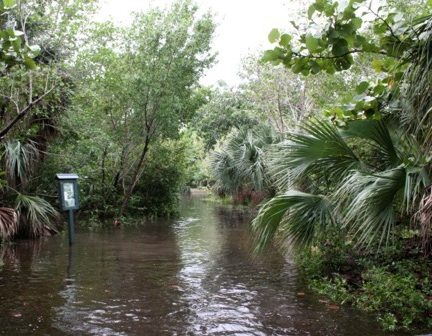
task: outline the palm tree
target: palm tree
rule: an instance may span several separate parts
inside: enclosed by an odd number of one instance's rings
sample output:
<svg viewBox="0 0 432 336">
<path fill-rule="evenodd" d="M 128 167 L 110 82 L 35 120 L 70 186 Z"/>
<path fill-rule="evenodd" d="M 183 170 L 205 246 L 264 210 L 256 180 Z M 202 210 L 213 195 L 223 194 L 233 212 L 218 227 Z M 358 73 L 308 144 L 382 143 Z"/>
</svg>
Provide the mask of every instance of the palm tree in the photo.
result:
<svg viewBox="0 0 432 336">
<path fill-rule="evenodd" d="M 217 150 L 212 152 L 210 165 L 213 177 L 216 182 L 215 188 L 221 194 L 229 194 L 234 195 L 246 190 L 257 192 L 265 192 L 270 190 L 272 186 L 272 182 L 269 176 L 265 150 L 279 139 L 271 127 L 263 125 L 260 125 L 252 129 L 233 130 L 227 137 Z"/>
<path fill-rule="evenodd" d="M 10 205 L 15 204 L 15 208 L 0 208 L 0 239 L 5 240 L 10 239 L 18 235 L 24 237 L 29 237 L 34 238 L 42 236 L 50 235 L 57 232 L 54 224 L 58 217 L 58 213 L 50 203 L 40 197 L 34 196 L 26 195 L 28 186 L 39 160 L 40 154 L 37 144 L 33 141 L 23 142 L 16 140 L 5 142 L 3 154 L 3 162 L 5 169 L 6 182 L 3 187 L 2 194 L 3 201 Z"/>
<path fill-rule="evenodd" d="M 414 138 L 401 134 L 400 129 L 390 130 L 385 121 L 365 120 L 350 122 L 344 129 L 338 128 L 329 121 L 319 120 L 309 120 L 290 136 L 288 140 L 279 144 L 272 161 L 272 172 L 282 193 L 263 205 L 253 223 L 258 239 L 258 248 L 263 248 L 276 237 L 292 241 L 295 245 L 304 246 L 311 243 L 318 233 L 331 226 L 337 226 L 349 229 L 360 245 L 369 244 L 377 240 L 380 244 L 389 242 L 395 225 L 399 223 L 409 225 L 411 221 L 423 225 L 424 236 L 430 233 L 430 221 L 427 228 L 423 219 L 432 217 L 430 201 L 424 201 L 426 195 L 430 195 L 431 172 L 432 166 L 427 153 L 412 150 L 418 146 Z M 379 165 L 375 160 L 368 160 L 367 154 L 371 152 L 380 157 Z M 367 152 L 357 145 L 370 146 Z"/>
<path fill-rule="evenodd" d="M 291 135 L 288 140 L 278 145 L 272 160 L 271 174 L 276 180 L 281 194 L 267 202 L 261 209 L 253 224 L 257 234 L 259 248 L 265 247 L 275 237 L 289 239 L 302 246 L 311 243 L 318 233 L 331 226 L 350 229 L 360 245 L 373 242 L 388 243 L 392 235 L 395 225 L 413 225 L 420 229 L 425 253 L 432 248 L 432 190 L 431 186 L 432 172 L 432 99 L 430 93 L 432 89 L 432 15 L 414 21 L 407 31 L 406 39 L 398 41 L 406 48 L 403 57 L 396 60 L 394 79 L 400 75 L 399 71 L 405 69 L 401 80 L 389 82 L 385 107 L 381 112 L 383 120 L 361 120 L 349 122 L 345 128 L 338 128 L 329 121 L 319 120 L 309 120 Z"/>
</svg>

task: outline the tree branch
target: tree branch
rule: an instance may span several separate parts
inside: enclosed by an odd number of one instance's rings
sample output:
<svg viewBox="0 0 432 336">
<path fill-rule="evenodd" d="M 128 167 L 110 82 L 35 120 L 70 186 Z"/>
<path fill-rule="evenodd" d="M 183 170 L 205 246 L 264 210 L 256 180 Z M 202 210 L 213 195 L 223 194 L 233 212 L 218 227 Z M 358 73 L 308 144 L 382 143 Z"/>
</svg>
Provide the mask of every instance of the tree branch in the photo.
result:
<svg viewBox="0 0 432 336">
<path fill-rule="evenodd" d="M 4 128 L 0 130 L 0 142 L 6 135 L 15 125 L 17 123 L 35 106 L 43 100 L 54 88 L 53 86 L 49 91 L 45 92 L 43 95 L 32 101 L 23 109 L 17 114 L 15 118 L 8 123 Z"/>
</svg>

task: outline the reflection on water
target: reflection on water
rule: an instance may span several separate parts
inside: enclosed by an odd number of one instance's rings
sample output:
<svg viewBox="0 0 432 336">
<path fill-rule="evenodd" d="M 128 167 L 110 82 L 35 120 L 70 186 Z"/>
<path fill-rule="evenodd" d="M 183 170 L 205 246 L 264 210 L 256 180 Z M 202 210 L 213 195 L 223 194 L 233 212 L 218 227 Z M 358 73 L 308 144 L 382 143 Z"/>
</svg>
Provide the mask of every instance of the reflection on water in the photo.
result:
<svg viewBox="0 0 432 336">
<path fill-rule="evenodd" d="M 12 246 L 3 247 L 0 251 L 0 335 L 381 335 L 376 323 L 369 317 L 349 309 L 330 310 L 307 292 L 305 296 L 298 296 L 297 292 L 305 292 L 304 286 L 299 282 L 294 265 L 276 251 L 257 257 L 251 255 L 252 244 L 247 222 L 247 214 L 204 202 L 196 197 L 182 202 L 182 219 L 146 224 L 139 228 L 125 228 L 92 233 L 78 233 L 76 243 L 70 250 L 64 236 L 33 242 L 22 242 Z"/>
</svg>

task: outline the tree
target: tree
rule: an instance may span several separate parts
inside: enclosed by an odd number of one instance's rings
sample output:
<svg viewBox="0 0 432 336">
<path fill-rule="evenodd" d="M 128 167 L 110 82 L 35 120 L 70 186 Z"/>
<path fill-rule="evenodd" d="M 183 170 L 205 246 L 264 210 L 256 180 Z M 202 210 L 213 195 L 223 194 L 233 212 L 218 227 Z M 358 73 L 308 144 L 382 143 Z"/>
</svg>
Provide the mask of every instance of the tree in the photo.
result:
<svg viewBox="0 0 432 336">
<path fill-rule="evenodd" d="M 204 140 L 206 151 L 210 150 L 217 142 L 220 139 L 227 135 L 233 128 L 238 129 L 245 127 L 251 127 L 259 123 L 259 118 L 254 112 L 252 105 L 241 91 L 237 91 L 224 87 L 212 89 L 209 95 L 208 102 L 200 107 L 195 115 L 192 123 Z"/>
<path fill-rule="evenodd" d="M 89 195 L 103 194 L 107 195 L 104 201 L 119 208 L 117 215 L 122 216 L 126 213 L 132 196 L 136 196 L 137 188 L 142 177 L 150 180 L 149 176 L 144 176 L 147 166 L 155 155 L 148 157 L 153 146 L 159 146 L 170 139 L 177 139 L 185 122 L 189 121 L 194 111 L 200 104 L 198 81 L 203 72 L 215 60 L 209 47 L 214 28 L 211 16 L 207 14 L 201 16 L 197 15 L 197 8 L 188 1 L 175 2 L 168 10 L 154 9 L 136 15 L 131 26 L 123 29 L 114 27 L 111 23 L 96 24 L 90 37 L 77 57 L 76 73 L 81 75 L 80 92 L 76 95 L 65 127 L 70 131 L 65 140 L 77 150 L 76 163 L 71 159 L 72 166 L 83 171 L 88 180 Z M 96 130 L 94 124 L 99 126 Z"/>
<path fill-rule="evenodd" d="M 357 95 L 346 105 L 327 113 L 342 129 L 326 121 L 312 120 L 303 125 L 301 131 L 294 132 L 288 140 L 280 145 L 280 151 L 276 154 L 273 176 L 278 179 L 281 193 L 262 207 L 253 224 L 260 238 L 259 247 L 264 247 L 280 232 L 282 237 L 303 246 L 311 242 L 330 225 L 352 228 L 357 235 L 359 243 L 388 242 L 396 224 L 406 225 L 411 221 L 415 222 L 422 230 L 425 252 L 430 248 L 430 210 L 431 161 L 429 157 L 431 120 L 428 112 L 431 102 L 423 95 L 430 87 L 431 70 L 429 61 L 431 34 L 430 17 L 421 17 L 411 24 L 389 10 L 384 16 L 382 7 L 376 11 L 370 7 L 365 9 L 375 17 L 368 27 L 374 31 L 370 36 L 368 29 L 360 30 L 367 16 L 358 17 L 360 2 L 350 1 L 344 9 L 330 1 L 317 1 L 309 8 L 308 15 L 311 20 L 316 13 L 329 20 L 322 33 L 314 36 L 307 32 L 299 34 L 301 40 L 291 43 L 291 37 L 274 30 L 269 36 L 272 41 L 279 41 L 279 47 L 265 53 L 265 59 L 277 63 L 283 62 L 286 67 L 306 75 L 324 70 L 330 73 L 349 69 L 355 60 L 354 54 L 373 54 L 379 56 L 371 63 L 375 70 L 386 73 L 376 83 L 362 82 L 356 86 Z"/>
<path fill-rule="evenodd" d="M 40 197 L 32 196 L 36 188 L 35 180 L 38 176 L 38 168 L 45 158 L 48 145 L 58 134 L 57 128 L 59 120 L 69 104 L 73 82 L 70 69 L 70 58 L 77 39 L 77 27 L 83 27 L 84 18 L 92 7 L 91 1 L 79 0 L 68 2 L 51 0 L 46 2 L 32 1 L 21 2 L 3 1 L 1 20 L 8 27 L 1 31 L 2 48 L 7 51 L 0 55 L 0 62 L 3 66 L 0 87 L 1 92 L 0 109 L 2 120 L 0 127 L 0 136 L 2 160 L 1 164 L 5 179 L 2 185 L 1 195 L 3 204 L 9 206 L 14 205 L 18 214 L 17 227 L 12 234 L 33 237 L 55 232 L 54 222 L 57 212 L 49 203 Z M 3 235 L 3 239 L 11 236 Z"/>
<path fill-rule="evenodd" d="M 224 195 L 228 194 L 234 197 L 238 203 L 243 203 L 248 199 L 254 200 L 256 204 L 267 194 L 271 194 L 273 190 L 273 182 L 269 174 L 268 167 L 268 159 L 266 155 L 266 151 L 270 145 L 276 143 L 279 137 L 270 125 L 258 124 L 252 128 L 244 127 L 240 129 L 233 129 L 221 142 L 214 151 L 210 153 L 210 166 L 213 177 L 216 180 L 215 189 L 219 195 Z"/>
</svg>

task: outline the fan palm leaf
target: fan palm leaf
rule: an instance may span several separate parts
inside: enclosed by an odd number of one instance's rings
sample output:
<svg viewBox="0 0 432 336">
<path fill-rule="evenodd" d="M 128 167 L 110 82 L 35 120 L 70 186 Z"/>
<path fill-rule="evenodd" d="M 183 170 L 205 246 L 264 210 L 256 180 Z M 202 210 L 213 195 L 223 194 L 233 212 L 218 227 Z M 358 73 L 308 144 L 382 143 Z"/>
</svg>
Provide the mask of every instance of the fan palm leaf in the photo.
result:
<svg viewBox="0 0 432 336">
<path fill-rule="evenodd" d="M 4 240 L 6 240 L 10 238 L 15 235 L 18 229 L 18 218 L 17 214 L 14 209 L 1 207 L 0 210 L 0 238 Z"/>
<path fill-rule="evenodd" d="M 23 143 L 17 140 L 10 141 L 5 144 L 5 153 L 4 151 L 5 159 L 6 175 L 9 185 L 14 186 L 14 187 L 20 184 L 24 184 L 28 181 L 36 166 L 39 156 L 39 150 L 34 142 Z"/>
<path fill-rule="evenodd" d="M 334 223 L 332 212 L 332 206 L 328 199 L 321 195 L 315 195 L 302 192 L 295 190 L 291 190 L 284 194 L 274 197 L 262 206 L 252 224 L 252 226 L 257 238 L 257 250 L 263 250 L 277 235 L 284 241 L 290 240 L 295 245 L 301 247 L 309 245 L 313 240 L 319 230 L 326 226 Z"/>
<path fill-rule="evenodd" d="M 276 141 L 277 137 L 271 128 L 267 126 L 261 125 L 254 129 L 245 129 L 235 130 L 230 133 L 220 149 L 214 151 L 211 155 L 211 169 L 218 186 L 228 192 L 233 193 L 244 187 L 250 188 L 256 191 L 262 191 L 269 187 L 271 182 L 269 178 L 265 152 L 265 148 Z"/>
<path fill-rule="evenodd" d="M 386 123 L 382 120 L 358 120 L 349 122 L 345 130 L 341 132 L 344 137 L 349 138 L 358 138 L 370 141 L 373 147 L 381 154 L 381 158 L 384 159 L 389 167 L 395 167 L 401 163 Z"/>
<path fill-rule="evenodd" d="M 305 176 L 312 174 L 325 175 L 331 178 L 339 179 L 353 169 L 358 169 L 362 166 L 361 162 L 345 141 L 337 128 L 328 121 L 320 120 L 310 120 L 303 125 L 299 131 L 295 131 L 290 135 L 290 139 L 279 144 L 271 159 L 271 174 L 275 177 L 279 187 L 286 190 L 291 188 L 291 184 Z"/>
<path fill-rule="evenodd" d="M 401 95 L 402 109 L 400 113 L 401 121 L 407 132 L 413 133 L 426 151 L 432 149 L 432 131 L 430 126 L 432 122 L 432 98 L 430 94 L 432 87 L 432 17 L 431 15 L 417 25 L 413 30 L 413 36 L 418 43 L 413 49 L 409 59 L 410 65 L 404 76 L 401 87 Z"/>
<path fill-rule="evenodd" d="M 19 230 L 21 234 L 35 238 L 57 232 L 57 230 L 53 224 L 58 217 L 58 213 L 50 203 L 40 197 L 18 194 L 17 196 L 15 208 L 18 214 L 19 220 Z"/>
<path fill-rule="evenodd" d="M 393 228 L 396 222 L 397 208 L 397 201 L 404 189 L 405 184 L 406 170 L 403 166 L 375 174 L 369 174 L 358 172 L 354 172 L 346 178 L 344 182 L 333 196 L 338 201 L 338 209 L 342 216 L 344 224 L 352 229 L 355 235 L 359 237 L 359 244 L 369 244 L 379 237 L 379 243 L 388 242 Z"/>
</svg>

